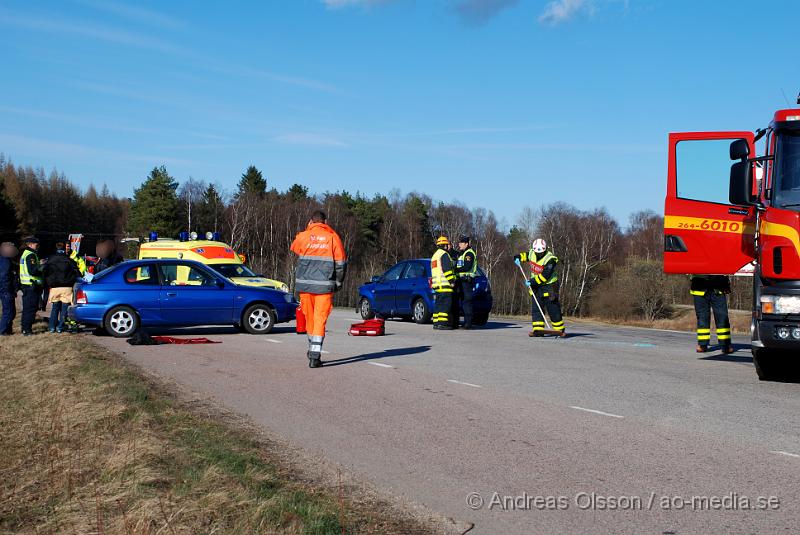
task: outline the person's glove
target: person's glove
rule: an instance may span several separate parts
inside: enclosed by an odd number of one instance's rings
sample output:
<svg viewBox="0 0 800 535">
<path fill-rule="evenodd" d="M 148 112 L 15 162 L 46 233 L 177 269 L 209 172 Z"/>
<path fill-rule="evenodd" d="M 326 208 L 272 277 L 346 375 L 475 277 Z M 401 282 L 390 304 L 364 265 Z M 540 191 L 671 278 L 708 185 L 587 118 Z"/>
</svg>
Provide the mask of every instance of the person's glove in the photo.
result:
<svg viewBox="0 0 800 535">
<path fill-rule="evenodd" d="M 337 281 L 336 280 L 334 291 L 337 292 L 342 288 L 342 283 Z"/>
<path fill-rule="evenodd" d="M 531 282 L 530 280 L 526 280 L 525 282 L 526 286 L 530 288 L 531 286 Z"/>
<path fill-rule="evenodd" d="M 519 258 L 517 257 L 515 257 L 514 260 L 515 265 L 517 266 L 521 266 L 521 263 Z"/>
</svg>

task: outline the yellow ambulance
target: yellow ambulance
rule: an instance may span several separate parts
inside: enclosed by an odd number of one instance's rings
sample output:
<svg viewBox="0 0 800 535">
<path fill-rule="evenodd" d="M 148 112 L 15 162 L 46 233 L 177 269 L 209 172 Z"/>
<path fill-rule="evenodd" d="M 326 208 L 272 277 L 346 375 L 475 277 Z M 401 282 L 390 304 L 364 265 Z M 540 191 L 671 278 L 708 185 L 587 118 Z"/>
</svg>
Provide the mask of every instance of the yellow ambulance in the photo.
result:
<svg viewBox="0 0 800 535">
<path fill-rule="evenodd" d="M 220 241 L 216 233 L 208 233 L 205 240 L 196 238 L 198 234 L 182 232 L 179 239 L 160 239 L 155 232 L 150 234 L 150 240 L 142 243 L 139 248 L 138 259 L 178 259 L 193 260 L 207 265 L 236 284 L 246 286 L 267 287 L 289 293 L 289 287 L 283 282 L 266 278 L 256 274 L 242 262 L 242 258 L 227 244 Z M 188 268 L 183 268 L 187 273 L 180 273 L 181 267 L 177 266 L 173 279 L 184 284 L 192 284 L 193 281 L 188 280 Z"/>
</svg>

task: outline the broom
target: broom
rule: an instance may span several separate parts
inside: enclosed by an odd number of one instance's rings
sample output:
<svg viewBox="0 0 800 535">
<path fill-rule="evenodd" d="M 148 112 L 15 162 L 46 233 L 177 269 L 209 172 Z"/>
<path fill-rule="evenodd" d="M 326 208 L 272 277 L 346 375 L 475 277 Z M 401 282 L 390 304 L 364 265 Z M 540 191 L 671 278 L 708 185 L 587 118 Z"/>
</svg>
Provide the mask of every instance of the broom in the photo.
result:
<svg viewBox="0 0 800 535">
<path fill-rule="evenodd" d="M 555 335 L 560 337 L 562 333 L 559 331 L 553 329 L 547 318 L 544 313 L 542 308 L 532 288 L 526 284 L 530 295 L 532 297 L 533 301 L 540 313 L 541 317 L 542 317 L 546 327 L 547 328 L 541 331 L 544 334 Z M 528 278 L 525 273 L 521 265 L 518 265 L 521 274 L 523 278 L 526 283 L 528 282 Z"/>
</svg>

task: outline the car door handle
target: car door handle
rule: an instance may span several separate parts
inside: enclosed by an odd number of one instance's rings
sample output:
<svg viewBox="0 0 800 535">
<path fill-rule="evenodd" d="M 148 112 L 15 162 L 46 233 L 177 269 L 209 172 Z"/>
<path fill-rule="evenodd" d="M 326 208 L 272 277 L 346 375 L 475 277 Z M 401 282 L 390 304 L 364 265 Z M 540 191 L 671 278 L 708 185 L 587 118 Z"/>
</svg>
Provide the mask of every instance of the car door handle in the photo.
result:
<svg viewBox="0 0 800 535">
<path fill-rule="evenodd" d="M 165 294 L 169 297 L 177 297 L 177 293 L 175 292 L 168 292 Z"/>
</svg>

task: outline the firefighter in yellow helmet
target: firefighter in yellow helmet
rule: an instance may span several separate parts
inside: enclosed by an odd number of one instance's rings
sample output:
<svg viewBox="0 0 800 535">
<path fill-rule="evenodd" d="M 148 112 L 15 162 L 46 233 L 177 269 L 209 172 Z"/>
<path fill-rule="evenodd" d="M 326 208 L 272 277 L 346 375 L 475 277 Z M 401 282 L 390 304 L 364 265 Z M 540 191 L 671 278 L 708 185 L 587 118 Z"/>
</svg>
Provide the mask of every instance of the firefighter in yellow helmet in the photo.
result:
<svg viewBox="0 0 800 535">
<path fill-rule="evenodd" d="M 433 318 L 433 329 L 438 330 L 452 330 L 451 318 L 456 278 L 455 265 L 449 253 L 450 243 L 447 237 L 441 236 L 436 241 L 437 249 L 431 259 L 431 284 L 435 294 Z"/>
</svg>

